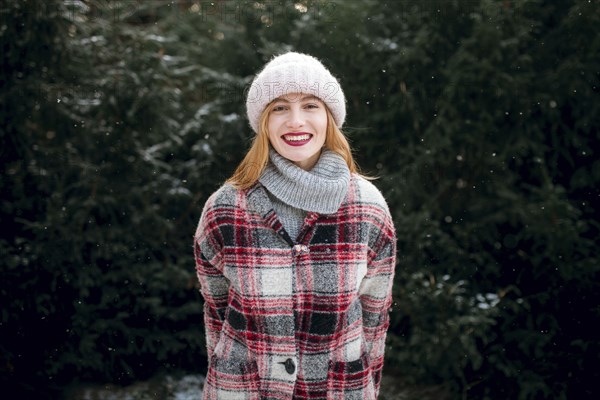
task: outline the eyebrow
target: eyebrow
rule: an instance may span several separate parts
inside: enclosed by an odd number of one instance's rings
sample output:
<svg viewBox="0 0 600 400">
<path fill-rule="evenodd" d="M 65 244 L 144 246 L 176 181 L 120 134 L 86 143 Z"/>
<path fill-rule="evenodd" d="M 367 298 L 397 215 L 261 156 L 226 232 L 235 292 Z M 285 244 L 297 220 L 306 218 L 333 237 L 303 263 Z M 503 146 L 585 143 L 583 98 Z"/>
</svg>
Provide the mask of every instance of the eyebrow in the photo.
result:
<svg viewBox="0 0 600 400">
<path fill-rule="evenodd" d="M 299 101 L 315 100 L 320 100 L 319 98 L 313 95 L 306 95 L 299 99 Z M 273 100 L 273 103 L 280 102 L 282 102 L 289 103 L 298 101 L 294 99 L 293 101 L 288 100 L 284 98 L 278 98 Z"/>
</svg>

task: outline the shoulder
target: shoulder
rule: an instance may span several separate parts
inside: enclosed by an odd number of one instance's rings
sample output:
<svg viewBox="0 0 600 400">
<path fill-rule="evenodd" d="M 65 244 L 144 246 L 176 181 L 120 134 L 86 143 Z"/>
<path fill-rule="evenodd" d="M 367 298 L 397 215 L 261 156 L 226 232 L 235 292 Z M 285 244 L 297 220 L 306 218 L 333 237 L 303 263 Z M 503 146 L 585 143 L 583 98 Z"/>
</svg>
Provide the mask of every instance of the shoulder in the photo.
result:
<svg viewBox="0 0 600 400">
<path fill-rule="evenodd" d="M 223 221 L 227 220 L 226 215 L 231 213 L 231 211 L 235 206 L 237 194 L 238 191 L 232 186 L 228 184 L 224 184 L 218 189 L 210 195 L 204 204 L 194 237 L 196 249 L 204 255 L 209 260 L 214 261 L 214 257 L 219 253 L 219 249 L 222 248 L 224 242 L 225 228 Z"/>
<path fill-rule="evenodd" d="M 361 216 L 367 221 L 369 221 L 369 225 L 372 229 L 371 232 L 374 239 L 370 246 L 376 253 L 380 253 L 382 249 L 386 246 L 393 248 L 396 238 L 394 223 L 387 203 L 381 191 L 370 181 L 358 175 L 352 174 L 352 183 L 354 188 L 356 209 Z"/>
<path fill-rule="evenodd" d="M 198 226 L 198 231 L 205 230 L 216 225 L 223 215 L 231 212 L 239 202 L 240 191 L 231 185 L 226 183 L 210 195 L 204 204 Z"/>
<path fill-rule="evenodd" d="M 379 189 L 371 182 L 357 174 L 352 174 L 352 181 L 356 195 L 356 201 L 362 203 L 372 205 L 380 208 L 388 214 L 389 214 L 389 209 L 386 201 L 383 195 Z"/>
<path fill-rule="evenodd" d="M 356 209 L 358 213 L 368 220 L 372 222 L 377 231 L 384 233 L 391 237 L 395 237 L 395 230 L 392 216 L 386 201 L 380 190 L 370 181 L 353 173 L 352 178 L 353 194 L 351 202 Z"/>
<path fill-rule="evenodd" d="M 208 209 L 217 207 L 228 206 L 234 206 L 239 195 L 240 191 L 231 185 L 226 183 L 210 195 L 206 202 L 204 208 L 204 212 Z"/>
</svg>

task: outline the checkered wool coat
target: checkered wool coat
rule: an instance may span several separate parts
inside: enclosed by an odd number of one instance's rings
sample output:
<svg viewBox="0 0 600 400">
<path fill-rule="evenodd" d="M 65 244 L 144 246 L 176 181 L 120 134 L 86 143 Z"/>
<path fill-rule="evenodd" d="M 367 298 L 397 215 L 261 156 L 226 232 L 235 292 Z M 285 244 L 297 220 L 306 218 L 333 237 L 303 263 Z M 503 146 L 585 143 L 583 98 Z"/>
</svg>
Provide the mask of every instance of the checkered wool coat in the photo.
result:
<svg viewBox="0 0 600 400">
<path fill-rule="evenodd" d="M 379 389 L 395 262 L 395 231 L 385 200 L 375 186 L 353 174 L 345 200 L 335 214 L 308 213 L 296 241 L 289 237 L 274 211 L 265 189 L 259 182 L 248 190 L 237 190 L 226 184 L 211 196 L 205 205 L 195 236 L 196 269 L 204 302 L 206 336 L 209 364 L 203 399 L 219 400 L 236 399 L 338 399 L 375 400 Z"/>
</svg>

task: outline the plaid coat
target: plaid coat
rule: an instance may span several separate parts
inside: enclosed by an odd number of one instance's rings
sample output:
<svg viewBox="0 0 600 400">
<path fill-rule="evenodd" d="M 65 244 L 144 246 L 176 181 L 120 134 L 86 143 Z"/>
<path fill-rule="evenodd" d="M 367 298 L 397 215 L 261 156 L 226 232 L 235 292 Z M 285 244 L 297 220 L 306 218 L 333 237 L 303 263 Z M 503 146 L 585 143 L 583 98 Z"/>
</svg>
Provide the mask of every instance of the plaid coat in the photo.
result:
<svg viewBox="0 0 600 400">
<path fill-rule="evenodd" d="M 265 189 L 260 183 L 247 190 L 237 190 L 226 184 L 211 196 L 204 208 L 194 240 L 196 269 L 203 298 L 209 367 L 204 388 L 204 399 L 245 399 L 346 399 L 375 400 L 379 389 L 395 262 L 395 231 L 385 200 L 373 184 L 353 174 L 345 200 L 335 214 L 308 213 L 296 241 L 289 237 L 274 211 Z"/>
</svg>

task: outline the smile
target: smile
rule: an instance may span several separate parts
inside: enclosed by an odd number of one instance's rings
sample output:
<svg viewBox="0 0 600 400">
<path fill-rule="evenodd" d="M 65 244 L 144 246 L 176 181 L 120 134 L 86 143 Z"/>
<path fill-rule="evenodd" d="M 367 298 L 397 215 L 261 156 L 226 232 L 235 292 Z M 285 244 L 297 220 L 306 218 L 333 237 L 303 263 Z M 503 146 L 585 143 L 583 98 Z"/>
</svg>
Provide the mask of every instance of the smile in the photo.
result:
<svg viewBox="0 0 600 400">
<path fill-rule="evenodd" d="M 311 139 L 313 135 L 312 134 L 301 132 L 303 133 L 289 133 L 282 136 L 283 141 L 292 146 L 301 146 L 309 142 Z"/>
</svg>

